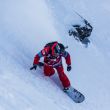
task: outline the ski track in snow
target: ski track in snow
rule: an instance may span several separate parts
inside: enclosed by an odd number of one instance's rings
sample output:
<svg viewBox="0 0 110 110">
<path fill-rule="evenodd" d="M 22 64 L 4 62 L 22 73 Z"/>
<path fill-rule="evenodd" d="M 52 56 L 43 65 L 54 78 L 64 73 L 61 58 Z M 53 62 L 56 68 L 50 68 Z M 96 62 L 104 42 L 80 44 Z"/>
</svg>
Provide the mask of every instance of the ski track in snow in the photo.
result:
<svg viewBox="0 0 110 110">
<path fill-rule="evenodd" d="M 110 11 L 109 4 L 110 4 L 109 0 L 102 1 L 96 0 L 91 1 L 83 0 L 85 1 L 77 0 L 79 1 L 66 0 L 68 1 L 58 0 L 54 1 L 50 0 L 27 0 L 29 1 L 23 0 L 16 1 L 12 0 L 8 1 L 4 0 L 5 1 L 0 1 L 0 56 L 0 110 L 37 110 L 35 109 L 44 110 L 81 110 L 108 110 L 110 103 L 110 86 L 109 82 L 110 76 L 109 72 L 110 72 L 109 66 L 110 64 L 110 40 L 109 23 L 110 17 L 109 13 Z M 72 71 L 67 74 L 65 61 L 63 60 L 66 73 L 71 81 L 71 83 L 75 88 L 79 90 L 84 94 L 86 98 L 84 102 L 80 104 L 75 104 L 61 89 L 62 87 L 56 74 L 50 78 L 43 75 L 43 70 L 38 68 L 36 71 L 30 71 L 29 69 L 32 65 L 33 59 L 36 53 L 40 51 L 46 43 L 53 40 L 57 40 L 69 46 L 68 51 L 70 52 L 72 61 Z M 71 23 L 82 23 L 81 18 L 74 13 L 74 11 L 77 11 L 93 25 L 94 29 L 90 39 L 91 41 L 90 45 L 86 48 L 79 42 L 75 41 L 72 37 L 68 36 L 68 30 L 71 26 Z"/>
</svg>

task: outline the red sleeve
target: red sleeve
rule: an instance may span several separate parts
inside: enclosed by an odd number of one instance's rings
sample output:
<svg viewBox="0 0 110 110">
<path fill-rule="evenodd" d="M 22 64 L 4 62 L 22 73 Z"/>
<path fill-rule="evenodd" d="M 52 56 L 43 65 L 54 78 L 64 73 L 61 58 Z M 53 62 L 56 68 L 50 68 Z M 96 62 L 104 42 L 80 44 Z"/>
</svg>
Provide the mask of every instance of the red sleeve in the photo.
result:
<svg viewBox="0 0 110 110">
<path fill-rule="evenodd" d="M 38 54 L 34 57 L 34 61 L 33 64 L 36 65 L 37 65 L 40 59 L 40 58 Z"/>
<path fill-rule="evenodd" d="M 33 64 L 36 65 L 37 65 L 41 57 L 42 57 L 48 54 L 49 50 L 48 48 L 43 48 L 45 49 L 41 50 L 42 51 L 38 53 L 34 58 Z"/>
<path fill-rule="evenodd" d="M 67 65 L 71 65 L 71 59 L 69 54 L 64 58 L 66 59 L 66 63 Z"/>
</svg>

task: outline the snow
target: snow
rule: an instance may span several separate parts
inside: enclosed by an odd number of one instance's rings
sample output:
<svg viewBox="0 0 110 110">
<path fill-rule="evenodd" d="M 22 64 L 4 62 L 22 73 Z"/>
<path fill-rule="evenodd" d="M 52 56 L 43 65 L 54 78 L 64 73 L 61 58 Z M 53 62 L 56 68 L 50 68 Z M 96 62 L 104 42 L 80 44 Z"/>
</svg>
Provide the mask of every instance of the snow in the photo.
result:
<svg viewBox="0 0 110 110">
<path fill-rule="evenodd" d="M 86 0 L 65 0 L 54 0 L 56 1 L 48 0 L 11 0 L 0 0 L 0 55 L 0 110 L 72 110 L 70 109 L 77 110 L 108 110 L 110 103 L 110 86 L 109 82 L 110 76 L 110 36 L 109 26 L 110 18 L 110 0 L 94 0 L 90 1 Z M 84 102 L 80 104 L 74 103 L 61 89 L 61 84 L 56 74 L 50 78 L 43 75 L 43 71 L 39 68 L 35 71 L 30 71 L 29 69 L 32 65 L 33 59 L 36 53 L 40 51 L 47 42 L 56 40 L 63 43 L 69 46 L 68 51 L 71 55 L 72 63 L 72 71 L 67 73 L 66 68 L 65 60 L 64 62 L 65 71 L 71 82 L 72 86 L 78 89 L 84 94 L 86 98 Z M 68 30 L 73 22 L 82 23 L 81 18 L 75 14 L 75 11 L 79 13 L 91 23 L 94 28 L 90 39 L 91 43 L 89 44 L 88 48 L 85 48 L 84 45 L 77 41 L 72 37 L 68 36 Z"/>
</svg>

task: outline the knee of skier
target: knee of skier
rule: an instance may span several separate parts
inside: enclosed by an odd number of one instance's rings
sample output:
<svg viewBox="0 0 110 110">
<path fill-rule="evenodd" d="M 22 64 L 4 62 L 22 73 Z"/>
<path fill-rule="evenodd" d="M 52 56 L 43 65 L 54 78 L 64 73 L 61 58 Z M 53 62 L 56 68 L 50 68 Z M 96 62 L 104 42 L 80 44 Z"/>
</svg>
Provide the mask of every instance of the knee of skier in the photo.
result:
<svg viewBox="0 0 110 110">
<path fill-rule="evenodd" d="M 44 68 L 44 72 L 45 76 L 50 76 L 54 74 L 55 72 L 56 71 L 52 68 L 46 68 L 48 67 Z"/>
</svg>

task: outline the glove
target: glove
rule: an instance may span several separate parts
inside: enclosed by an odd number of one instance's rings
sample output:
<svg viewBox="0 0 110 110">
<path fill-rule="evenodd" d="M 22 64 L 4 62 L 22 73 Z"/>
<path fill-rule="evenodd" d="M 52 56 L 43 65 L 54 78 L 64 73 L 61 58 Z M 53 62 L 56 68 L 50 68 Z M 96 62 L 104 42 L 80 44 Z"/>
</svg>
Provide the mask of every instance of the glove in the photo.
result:
<svg viewBox="0 0 110 110">
<path fill-rule="evenodd" d="M 67 67 L 67 71 L 70 71 L 71 69 L 71 65 L 68 65 Z"/>
<path fill-rule="evenodd" d="M 32 65 L 34 66 L 29 69 L 31 70 L 35 69 L 36 71 L 37 65 Z"/>
</svg>

